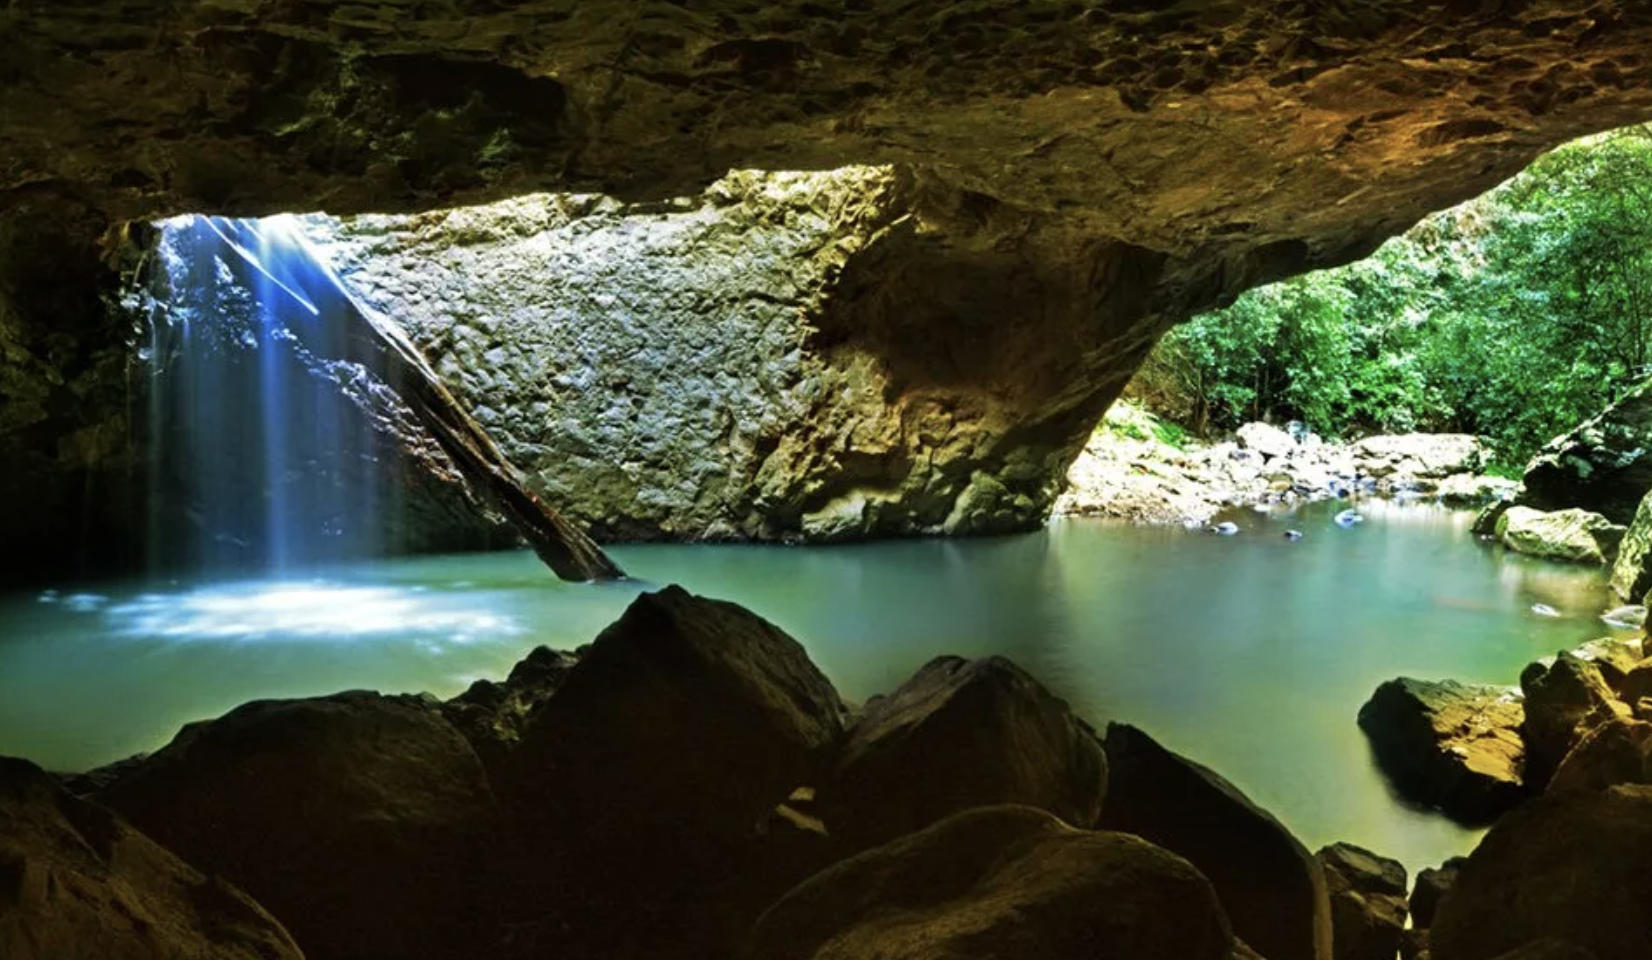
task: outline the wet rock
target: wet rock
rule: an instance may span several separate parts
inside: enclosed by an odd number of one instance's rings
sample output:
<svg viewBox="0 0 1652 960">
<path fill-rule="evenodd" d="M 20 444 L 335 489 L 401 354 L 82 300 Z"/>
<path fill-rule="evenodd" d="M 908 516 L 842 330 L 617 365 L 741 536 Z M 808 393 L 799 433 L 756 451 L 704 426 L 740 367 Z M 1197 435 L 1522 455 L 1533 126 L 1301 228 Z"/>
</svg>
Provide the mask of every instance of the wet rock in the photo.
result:
<svg viewBox="0 0 1652 960">
<path fill-rule="evenodd" d="M 1455 857 L 1447 860 L 1438 868 L 1423 868 L 1418 874 L 1409 899 L 1409 911 L 1413 927 L 1425 929 L 1433 924 L 1439 904 L 1455 882 L 1459 871 L 1467 858 Z"/>
<path fill-rule="evenodd" d="M 1642 500 L 1652 488 L 1652 460 L 1646 440 L 1652 436 L 1652 383 L 1642 384 L 1597 416 L 1545 445 L 1528 465 L 1524 479 L 1526 489 L 1520 502 L 1543 511 L 1575 507 L 1601 514 L 1616 524 L 1631 524 Z"/>
<path fill-rule="evenodd" d="M 1652 932 L 1645 906 L 1652 897 L 1652 874 L 1645 865 L 1652 860 L 1652 786 L 1616 786 L 1603 791 L 1568 791 L 1543 795 L 1507 815 L 1494 826 L 1462 866 L 1452 892 L 1443 902 L 1430 932 L 1432 960 L 1485 960 L 1546 938 L 1556 938 L 1592 952 L 1600 960 L 1644 960 Z"/>
<path fill-rule="evenodd" d="M 1324 871 L 1330 902 L 1335 960 L 1393 960 L 1398 950 L 1407 915 L 1406 872 L 1402 864 L 1351 844 L 1339 843 L 1321 849 L 1315 856 Z"/>
<path fill-rule="evenodd" d="M 1490 450 L 1481 439 L 1467 434 L 1413 434 L 1372 436 L 1352 444 L 1352 453 L 1361 473 L 1377 477 L 1399 476 L 1415 479 L 1443 479 L 1455 474 L 1471 474 L 1480 469 L 1490 460 Z"/>
<path fill-rule="evenodd" d="M 492 913 L 482 894 L 494 854 L 494 799 L 477 755 L 431 699 L 352 691 L 318 699 L 250 702 L 215 720 L 188 725 L 165 748 L 127 768 L 94 796 L 197 866 L 241 886 L 282 919 L 312 960 L 447 958 L 477 949 Z"/>
<path fill-rule="evenodd" d="M 1652 784 L 1652 723 L 1632 719 L 1614 718 L 1597 725 L 1587 732 L 1565 756 L 1547 787 L 1548 792 L 1579 789 L 1598 791 L 1617 784 Z"/>
<path fill-rule="evenodd" d="M 1495 534 L 1505 546 L 1518 552 L 1547 559 L 1582 563 L 1603 564 L 1611 562 L 1625 529 L 1614 524 L 1601 515 L 1574 508 L 1546 513 L 1516 504 L 1505 511 L 1496 522 Z"/>
<path fill-rule="evenodd" d="M 828 785 L 821 793 L 821 807 L 828 830 L 851 851 L 885 842 L 972 807 L 1012 803 L 1040 808 L 1073 825 L 1088 829 L 1100 813 L 1107 784 L 1107 761 L 1094 732 L 1036 680 L 1002 656 L 973 661 L 946 656 L 930 662 L 892 694 L 869 701 L 850 733 Z"/>
<path fill-rule="evenodd" d="M 1647 615 L 1647 609 L 1644 605 L 1636 604 L 1630 604 L 1612 608 L 1601 615 L 1601 619 L 1609 625 L 1622 629 L 1639 629 L 1644 626 Z"/>
<path fill-rule="evenodd" d="M 1146 960 L 1227 960 L 1232 937 L 1211 883 L 1186 861 L 1139 838 L 1118 833 L 1079 831 L 1038 810 L 1004 806 L 971 810 L 829 868 L 794 888 L 765 912 L 755 927 L 751 955 L 769 960 L 943 960 L 960 957 L 1018 957 L 1071 960 L 1101 956 Z"/>
<path fill-rule="evenodd" d="M 734 604 L 698 597 L 673 586 L 642 595 L 590 645 L 553 695 L 534 714 L 499 783 L 512 814 L 517 901 L 508 907 L 524 927 L 533 927 L 540 951 L 609 957 L 728 954 L 766 904 L 819 864 L 781 857 L 769 828 L 778 808 L 802 788 L 818 789 L 843 732 L 844 707 L 835 691 L 796 642 L 772 624 Z"/>
<path fill-rule="evenodd" d="M 1168 750 L 1134 727 L 1110 723 L 1104 742 L 1110 768 L 1109 790 L 1098 828 L 1136 834 L 1192 862 L 1214 885 L 1236 935 L 1269 960 L 1328 960 L 1331 956 L 1330 910 L 1324 875 L 1318 863 L 1287 829 L 1219 775 Z"/>
<path fill-rule="evenodd" d="M 0 955 L 9 960 L 302 960 L 303 954 L 278 921 L 245 894 L 219 878 L 205 876 L 101 806 L 69 795 L 47 774 L 26 761 L 0 757 Z"/>
<path fill-rule="evenodd" d="M 1545 786 L 1563 758 L 1591 728 L 1615 717 L 1629 717 L 1630 709 L 1617 700 L 1594 664 L 1569 653 L 1562 653 L 1552 663 L 1536 662 L 1531 664 L 1521 673 L 1520 682 L 1525 699 L 1525 712 L 1521 733 L 1526 746 L 1525 783 L 1538 791 Z"/>
<path fill-rule="evenodd" d="M 1464 685 L 1455 681 L 1426 681 L 1399 677 L 1381 684 L 1359 712 L 1358 723 L 1369 739 L 1379 765 L 1402 795 L 1469 823 L 1489 822 L 1521 801 L 1526 794 L 1522 770 L 1525 749 L 1519 731 L 1525 714 L 1519 697 L 1506 688 Z"/>
<path fill-rule="evenodd" d="M 444 714 L 472 745 L 490 773 L 499 773 L 507 756 L 519 743 L 533 713 L 558 690 L 578 660 L 577 654 L 539 646 L 516 664 L 504 682 L 477 680 L 465 691 L 442 705 Z"/>
</svg>

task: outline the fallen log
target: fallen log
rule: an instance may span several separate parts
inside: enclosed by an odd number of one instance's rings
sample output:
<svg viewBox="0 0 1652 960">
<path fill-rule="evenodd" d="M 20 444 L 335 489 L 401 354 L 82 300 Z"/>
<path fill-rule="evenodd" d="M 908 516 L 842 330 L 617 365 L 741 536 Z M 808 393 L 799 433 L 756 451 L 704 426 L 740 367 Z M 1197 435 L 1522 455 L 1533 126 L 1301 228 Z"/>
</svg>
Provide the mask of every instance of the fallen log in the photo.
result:
<svg viewBox="0 0 1652 960">
<path fill-rule="evenodd" d="M 284 323 L 285 328 L 304 346 L 321 357 L 358 363 L 396 391 L 459 469 L 466 481 L 504 515 L 560 579 L 574 581 L 623 579 L 624 573 L 579 527 L 557 513 L 529 490 L 522 476 L 454 396 L 401 329 L 356 300 L 293 228 L 260 220 L 198 217 L 196 229 L 211 230 L 225 250 L 221 259 L 231 274 L 251 291 L 288 297 L 314 318 L 326 318 L 334 337 L 324 337 L 318 324 Z"/>
</svg>

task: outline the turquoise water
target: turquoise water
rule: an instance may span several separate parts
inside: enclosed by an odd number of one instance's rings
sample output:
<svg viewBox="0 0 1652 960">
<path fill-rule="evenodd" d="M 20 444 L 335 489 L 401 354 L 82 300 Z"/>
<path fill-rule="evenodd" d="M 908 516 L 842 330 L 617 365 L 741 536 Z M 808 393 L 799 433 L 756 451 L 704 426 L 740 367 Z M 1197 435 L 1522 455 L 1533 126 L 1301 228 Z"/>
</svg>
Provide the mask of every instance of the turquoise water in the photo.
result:
<svg viewBox="0 0 1652 960">
<path fill-rule="evenodd" d="M 184 722 L 216 715 L 248 699 L 321 694 L 351 687 L 454 695 L 477 677 L 500 677 L 533 644 L 572 647 L 588 641 L 640 591 L 675 581 L 700 594 L 739 601 L 795 635 L 847 697 L 858 700 L 893 687 L 933 656 L 1004 654 L 1019 662 L 1096 723 L 1125 719 L 1228 777 L 1283 820 L 1310 848 L 1345 839 L 1399 858 L 1415 869 L 1470 849 L 1477 834 L 1396 802 L 1373 767 L 1354 715 L 1377 683 L 1397 675 L 1512 684 L 1528 660 L 1611 631 L 1595 618 L 1608 603 L 1600 571 L 1532 561 L 1474 541 L 1466 532 L 1470 515 L 1429 506 L 1371 503 L 1365 523 L 1343 530 L 1330 519 L 1343 504 L 1312 505 L 1292 514 L 1237 513 L 1238 536 L 1060 520 L 1040 533 L 994 539 L 905 541 L 815 548 L 655 545 L 620 547 L 611 552 L 638 582 L 596 586 L 559 583 L 527 552 L 445 556 L 320 568 L 278 581 L 65 585 L 53 591 L 0 598 L 0 753 L 25 756 L 55 769 L 78 770 L 163 744 Z M 1535 602 L 1559 609 L 1558 619 L 1532 613 Z M 1298 542 L 1280 536 L 1288 526 L 1306 532 Z"/>
</svg>

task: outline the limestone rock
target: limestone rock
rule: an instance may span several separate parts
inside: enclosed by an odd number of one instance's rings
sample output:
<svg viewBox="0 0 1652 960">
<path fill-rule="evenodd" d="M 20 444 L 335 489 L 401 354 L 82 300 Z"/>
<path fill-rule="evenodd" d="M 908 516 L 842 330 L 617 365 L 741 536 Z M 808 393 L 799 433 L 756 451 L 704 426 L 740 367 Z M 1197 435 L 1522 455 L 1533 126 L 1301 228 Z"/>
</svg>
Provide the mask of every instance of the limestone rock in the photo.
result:
<svg viewBox="0 0 1652 960">
<path fill-rule="evenodd" d="M 1351 452 L 1362 472 L 1374 476 L 1399 475 L 1416 479 L 1442 480 L 1455 474 L 1471 474 L 1480 469 L 1490 460 L 1490 451 L 1480 438 L 1465 434 L 1405 434 L 1368 437 L 1355 443 Z"/>
<path fill-rule="evenodd" d="M 1406 874 L 1404 865 L 1350 844 L 1338 843 L 1322 849 L 1314 855 L 1324 871 L 1330 900 L 1335 960 L 1393 960 L 1400 947 L 1401 934 L 1407 917 Z"/>
<path fill-rule="evenodd" d="M 1110 767 L 1108 796 L 1098 826 L 1102 829 L 1133 833 L 1188 860 L 1212 881 L 1237 936 L 1269 960 L 1331 960 L 1330 910 L 1324 875 L 1318 863 L 1287 829 L 1219 775 L 1168 750 L 1134 727 L 1110 723 L 1104 742 Z"/>
<path fill-rule="evenodd" d="M 1426 929 L 1432 925 L 1437 914 L 1438 907 L 1455 882 L 1459 871 L 1466 860 L 1462 856 L 1447 859 L 1439 868 L 1425 868 L 1419 872 L 1409 899 L 1409 913 L 1414 928 Z"/>
<path fill-rule="evenodd" d="M 1594 664 L 1568 653 L 1561 653 L 1552 663 L 1534 662 L 1521 673 L 1520 682 L 1525 699 L 1525 713 L 1521 731 L 1526 747 L 1525 783 L 1535 790 L 1544 788 L 1562 760 L 1590 729 L 1615 717 L 1628 717 L 1630 709 L 1617 700 Z"/>
<path fill-rule="evenodd" d="M 1297 441 L 1283 430 L 1262 422 L 1251 422 L 1243 425 L 1236 431 L 1242 448 L 1251 450 L 1269 459 L 1284 459 L 1290 457 L 1298 447 Z"/>
<path fill-rule="evenodd" d="M 1567 754 L 1557 769 L 1547 788 L 1549 792 L 1578 789 L 1599 790 L 1618 784 L 1652 784 L 1652 724 L 1640 720 L 1613 718 L 1598 725 L 1586 733 Z"/>
<path fill-rule="evenodd" d="M 869 701 L 853 728 L 819 800 L 828 830 L 851 851 L 887 842 L 968 808 L 1009 803 L 1040 808 L 1079 828 L 1092 827 L 1103 806 L 1108 764 L 1096 734 L 1061 701 L 1017 666 L 1000 656 L 971 661 L 944 656 L 929 663 L 892 694 Z"/>
<path fill-rule="evenodd" d="M 1496 522 L 1495 535 L 1509 548 L 1518 552 L 1544 558 L 1582 563 L 1605 564 L 1612 559 L 1625 530 L 1599 514 L 1576 508 L 1544 512 L 1517 505 L 1506 510 Z"/>
<path fill-rule="evenodd" d="M 1602 514 L 1615 524 L 1630 524 L 1647 492 L 1652 489 L 1652 463 L 1647 438 L 1652 436 L 1652 382 L 1638 386 L 1599 415 L 1545 445 L 1527 466 L 1524 482 L 1526 490 L 1520 502 L 1541 510 L 1580 508 Z"/>
<path fill-rule="evenodd" d="M 1471 525 L 1471 533 L 1477 536 L 1485 538 L 1496 538 L 1498 525 L 1502 517 L 1514 504 L 1505 500 L 1497 500 L 1483 506 L 1476 515 Z"/>
<path fill-rule="evenodd" d="M 244 888 L 283 920 L 312 960 L 439 958 L 463 953 L 482 940 L 489 912 L 479 881 L 489 876 L 495 823 L 493 795 L 474 751 L 429 699 L 354 692 L 304 700 L 251 702 L 215 720 L 188 725 L 164 749 L 125 767 L 95 796 L 189 861 Z"/>
<path fill-rule="evenodd" d="M 1451 474 L 1441 480 L 1435 492 L 1441 502 L 1455 506 L 1475 506 L 1512 499 L 1519 493 L 1520 486 L 1518 482 L 1499 477 L 1467 473 Z"/>
<path fill-rule="evenodd" d="M 1652 488 L 1649 488 L 1647 495 L 1641 499 L 1620 545 L 1618 555 L 1612 567 L 1611 586 L 1615 593 L 1629 603 L 1640 603 L 1652 587 Z"/>
<path fill-rule="evenodd" d="M 514 666 L 505 681 L 476 680 L 466 691 L 443 704 L 443 711 L 450 722 L 466 737 L 491 774 L 501 772 L 508 755 L 520 742 L 533 713 L 557 691 L 578 660 L 578 655 L 541 646 L 536 648 Z"/>
<path fill-rule="evenodd" d="M 1644 659 L 1643 642 L 1639 639 L 1619 639 L 1612 636 L 1588 641 L 1571 649 L 1569 654 L 1593 665 L 1609 688 L 1615 692 L 1621 688 L 1627 677 Z"/>
<path fill-rule="evenodd" d="M 1439 808 L 1450 817 L 1473 823 L 1490 822 L 1525 797 L 1523 767 L 1525 750 L 1519 732 L 1525 714 L 1519 697 L 1506 688 L 1465 685 L 1452 680 L 1424 681 L 1404 677 L 1382 683 L 1359 712 L 1358 723 L 1370 740 L 1378 762 L 1399 792 L 1419 803 Z"/>
<path fill-rule="evenodd" d="M 767 910 L 755 927 L 751 955 L 769 960 L 938 960 L 960 957 L 1036 957 L 1042 960 L 1079 960 L 1100 956 L 1132 960 L 1228 960 L 1232 936 L 1210 882 L 1184 860 L 1131 835 L 1076 830 L 1039 810 L 1002 805 L 968 811 L 834 866 L 806 880 Z"/>
<path fill-rule="evenodd" d="M 799 788 L 818 789 L 843 732 L 844 704 L 798 643 L 770 623 L 734 604 L 697 597 L 672 586 L 636 597 L 622 617 L 598 635 L 552 696 L 535 711 L 498 784 L 511 813 L 514 849 L 507 852 L 516 895 L 509 909 L 544 938 L 543 952 L 594 956 L 727 955 L 764 906 L 819 864 L 780 857 L 761 827 Z"/>
<path fill-rule="evenodd" d="M 1485 960 L 1545 938 L 1556 938 L 1592 952 L 1600 960 L 1642 960 L 1652 933 L 1645 906 L 1652 894 L 1652 876 L 1645 867 L 1652 858 L 1652 786 L 1616 786 L 1603 791 L 1568 791 L 1539 797 L 1499 820 L 1467 859 L 1429 932 L 1433 960 Z"/>
<path fill-rule="evenodd" d="M 280 924 L 249 897 L 219 878 L 205 876 L 97 804 L 68 795 L 50 776 L 26 761 L 0 757 L 0 955 L 9 960 L 303 960 L 303 954 Z"/>
</svg>

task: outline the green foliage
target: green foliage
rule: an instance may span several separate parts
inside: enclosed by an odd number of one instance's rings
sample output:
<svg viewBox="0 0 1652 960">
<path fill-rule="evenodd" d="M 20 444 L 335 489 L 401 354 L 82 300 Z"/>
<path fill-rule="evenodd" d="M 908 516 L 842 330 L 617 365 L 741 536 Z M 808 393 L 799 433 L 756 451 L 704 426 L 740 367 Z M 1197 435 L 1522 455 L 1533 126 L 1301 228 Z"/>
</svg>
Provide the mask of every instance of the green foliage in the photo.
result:
<svg viewBox="0 0 1652 960">
<path fill-rule="evenodd" d="M 1326 436 L 1417 430 L 1472 432 L 1489 438 L 1507 464 L 1521 463 L 1542 443 L 1576 424 L 1652 373 L 1652 127 L 1641 126 L 1576 142 L 1542 157 L 1525 172 L 1480 199 L 1431 217 L 1357 264 L 1306 275 L 1247 293 L 1229 308 L 1195 318 L 1165 337 L 1131 389 L 1197 432 L 1229 428 L 1251 419 L 1300 419 Z"/>
<path fill-rule="evenodd" d="M 1114 404 L 1107 412 L 1096 432 L 1116 438 L 1121 438 L 1144 442 L 1153 442 L 1180 450 L 1185 449 L 1188 438 L 1186 430 L 1179 425 L 1165 420 L 1152 413 L 1139 401 L 1126 399 Z"/>
</svg>

